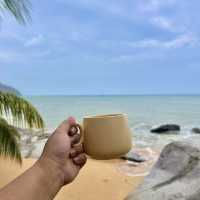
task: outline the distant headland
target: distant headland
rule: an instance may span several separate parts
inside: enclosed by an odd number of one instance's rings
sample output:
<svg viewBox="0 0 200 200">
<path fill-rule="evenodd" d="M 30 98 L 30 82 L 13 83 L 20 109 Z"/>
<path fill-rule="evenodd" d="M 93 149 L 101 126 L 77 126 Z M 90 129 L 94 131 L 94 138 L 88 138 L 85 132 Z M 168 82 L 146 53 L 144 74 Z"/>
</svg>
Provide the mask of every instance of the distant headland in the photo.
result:
<svg viewBox="0 0 200 200">
<path fill-rule="evenodd" d="M 16 89 L 10 86 L 4 84 L 0 82 L 0 91 L 5 92 L 11 93 L 14 94 L 21 96 L 21 93 Z"/>
</svg>

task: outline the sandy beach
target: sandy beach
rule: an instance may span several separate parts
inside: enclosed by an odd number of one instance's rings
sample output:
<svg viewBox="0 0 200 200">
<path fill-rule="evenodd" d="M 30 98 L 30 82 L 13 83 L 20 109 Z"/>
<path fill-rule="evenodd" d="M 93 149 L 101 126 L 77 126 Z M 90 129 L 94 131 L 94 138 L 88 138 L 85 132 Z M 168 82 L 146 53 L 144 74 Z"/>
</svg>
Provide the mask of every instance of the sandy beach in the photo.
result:
<svg viewBox="0 0 200 200">
<path fill-rule="evenodd" d="M 68 199 L 73 200 L 118 200 L 122 200 L 126 197 L 128 193 L 139 185 L 143 180 L 143 176 L 132 177 L 127 175 L 118 169 L 119 164 L 126 161 L 113 160 L 111 161 L 99 161 L 88 159 L 86 166 L 82 170 L 77 179 L 71 184 L 64 187 L 59 193 L 55 199 L 58 200 L 64 200 Z M 22 167 L 10 161 L 6 161 L 1 159 L 0 162 L 0 187 L 2 187 L 19 175 L 25 170 L 31 166 L 35 161 L 34 159 L 24 159 Z"/>
</svg>

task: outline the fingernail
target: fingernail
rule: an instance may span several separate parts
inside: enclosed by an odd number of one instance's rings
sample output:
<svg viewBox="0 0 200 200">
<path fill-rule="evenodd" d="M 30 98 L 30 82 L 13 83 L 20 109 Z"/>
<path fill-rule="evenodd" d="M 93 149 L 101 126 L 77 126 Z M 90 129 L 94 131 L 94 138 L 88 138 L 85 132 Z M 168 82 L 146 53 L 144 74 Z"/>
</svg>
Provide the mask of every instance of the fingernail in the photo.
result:
<svg viewBox="0 0 200 200">
<path fill-rule="evenodd" d="M 87 160 L 86 156 L 83 154 L 82 154 L 77 157 L 73 158 L 73 162 L 77 165 L 83 166 L 86 162 Z"/>
<path fill-rule="evenodd" d="M 75 118 L 71 116 L 70 116 L 67 121 L 72 124 L 76 122 Z"/>
<path fill-rule="evenodd" d="M 78 157 L 74 157 L 73 160 L 76 164 L 79 164 L 81 159 Z"/>
</svg>

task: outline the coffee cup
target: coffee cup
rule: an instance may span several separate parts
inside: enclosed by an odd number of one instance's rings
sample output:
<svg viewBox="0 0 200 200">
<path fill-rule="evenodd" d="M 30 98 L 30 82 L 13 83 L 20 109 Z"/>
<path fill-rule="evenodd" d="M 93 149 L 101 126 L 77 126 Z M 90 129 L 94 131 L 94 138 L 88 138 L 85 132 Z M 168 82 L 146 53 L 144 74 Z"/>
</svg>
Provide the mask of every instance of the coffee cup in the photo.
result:
<svg viewBox="0 0 200 200">
<path fill-rule="evenodd" d="M 77 129 L 78 128 L 81 135 L 84 148 L 85 152 L 94 159 L 98 159 L 102 160 L 118 158 L 123 155 L 130 151 L 132 144 L 132 138 L 130 129 L 128 125 L 128 118 L 126 114 L 109 114 L 111 115 L 106 115 L 92 116 L 84 117 L 82 125 L 76 124 Z"/>
</svg>

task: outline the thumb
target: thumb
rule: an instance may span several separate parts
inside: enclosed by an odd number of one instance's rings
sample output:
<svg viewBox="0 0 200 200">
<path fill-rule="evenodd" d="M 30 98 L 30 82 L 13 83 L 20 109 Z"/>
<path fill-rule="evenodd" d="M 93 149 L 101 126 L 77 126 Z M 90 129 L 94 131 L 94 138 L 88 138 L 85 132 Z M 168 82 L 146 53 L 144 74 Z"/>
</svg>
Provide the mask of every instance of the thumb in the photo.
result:
<svg viewBox="0 0 200 200">
<path fill-rule="evenodd" d="M 74 117 L 69 117 L 69 118 L 61 123 L 56 130 L 56 132 L 65 133 L 69 133 L 67 132 L 71 129 L 69 128 L 76 123 L 76 121 Z"/>
</svg>

